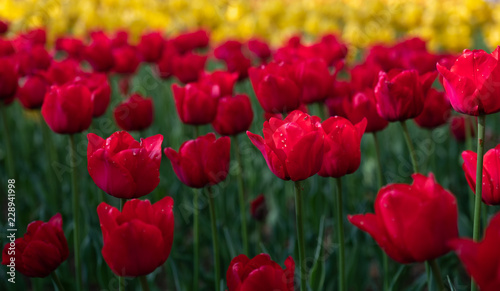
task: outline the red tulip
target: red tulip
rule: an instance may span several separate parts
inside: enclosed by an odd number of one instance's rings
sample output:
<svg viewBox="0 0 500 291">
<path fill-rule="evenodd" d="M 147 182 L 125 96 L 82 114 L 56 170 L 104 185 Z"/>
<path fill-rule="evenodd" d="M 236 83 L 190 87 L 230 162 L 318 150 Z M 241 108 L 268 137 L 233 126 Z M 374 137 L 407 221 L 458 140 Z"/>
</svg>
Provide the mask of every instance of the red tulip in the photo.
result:
<svg viewBox="0 0 500 291">
<path fill-rule="evenodd" d="M 160 32 L 152 32 L 151 33 L 143 34 L 137 47 L 139 53 L 144 61 L 152 63 L 153 62 L 157 62 L 161 57 L 163 50 L 164 39 Z"/>
<path fill-rule="evenodd" d="M 424 108 L 421 114 L 417 116 L 414 120 L 418 125 L 422 127 L 431 129 L 446 124 L 451 114 L 451 106 L 447 97 L 444 92 L 440 92 L 434 89 L 435 88 L 430 88 L 425 98 L 424 104 Z"/>
<path fill-rule="evenodd" d="M 10 59 L 3 57 L 5 58 L 0 58 L 0 101 L 12 98 L 15 95 L 18 88 L 18 78 L 17 73 L 13 64 Z"/>
<path fill-rule="evenodd" d="M 380 131 L 387 127 L 388 121 L 381 117 L 378 113 L 376 106 L 376 101 L 373 89 L 365 89 L 365 90 L 354 95 L 351 99 L 345 98 L 343 102 L 343 110 L 349 120 L 353 123 L 357 123 L 361 122 L 365 117 L 367 121 L 366 132 L 375 132 Z"/>
<path fill-rule="evenodd" d="M 0 57 L 2 57 L 11 56 L 15 54 L 15 50 L 11 40 L 5 39 L 0 38 Z"/>
<path fill-rule="evenodd" d="M 367 121 L 364 119 L 356 125 L 354 125 L 346 119 L 338 116 L 328 118 L 322 123 L 322 127 L 325 133 L 323 162 L 322 166 L 318 174 L 323 177 L 333 177 L 337 178 L 349 174 L 353 173 L 359 168 L 361 156 L 360 143 L 366 127 Z"/>
<path fill-rule="evenodd" d="M 226 278 L 228 287 L 228 291 L 249 291 L 253 290 L 268 291 L 295 291 L 294 282 L 295 263 L 292 257 L 288 257 L 285 261 L 285 269 L 272 260 L 268 254 L 260 254 L 251 259 L 250 259 L 245 255 L 240 255 L 232 259 L 226 274 Z"/>
<path fill-rule="evenodd" d="M 277 63 L 272 62 L 266 65 L 263 65 L 258 68 L 250 68 L 248 72 L 255 93 L 258 100 L 264 111 L 273 113 L 288 112 L 295 110 L 300 106 L 300 89 L 293 76 L 293 69 L 290 65 L 282 64 L 278 65 Z"/>
<path fill-rule="evenodd" d="M 151 98 L 145 98 L 136 93 L 131 95 L 128 99 L 121 103 L 115 108 L 113 112 L 115 121 L 120 128 L 124 130 L 131 131 L 139 131 L 148 128 L 152 124 L 153 120 L 153 103 Z"/>
<path fill-rule="evenodd" d="M 238 80 L 243 80 L 247 78 L 248 76 L 248 71 L 249 69 L 252 65 L 251 60 L 245 56 L 242 52 L 238 52 L 229 56 L 225 61 L 227 69 L 230 72 L 238 73 Z"/>
<path fill-rule="evenodd" d="M 424 101 L 423 94 L 417 71 L 413 70 L 402 71 L 394 70 L 387 74 L 384 72 L 380 72 L 379 80 L 375 88 L 375 95 L 377 102 L 377 109 L 380 116 L 391 122 L 398 121 L 402 121 L 416 117 L 422 112 L 424 105 Z"/>
<path fill-rule="evenodd" d="M 268 212 L 265 196 L 263 194 L 259 194 L 255 199 L 251 201 L 251 214 L 254 219 L 258 221 L 263 221 L 266 219 Z"/>
<path fill-rule="evenodd" d="M 464 50 L 463 54 L 458 58 L 450 70 L 437 63 L 437 68 L 443 77 L 443 85 L 450 100 L 451 104 L 456 111 L 464 114 L 478 116 L 478 115 L 491 114 L 500 111 L 500 102 L 497 101 L 500 94 L 500 67 L 498 57 L 498 47 L 491 55 L 482 50 Z"/>
<path fill-rule="evenodd" d="M 496 214 L 491 220 L 485 232 L 485 236 L 481 242 L 475 242 L 470 239 L 461 238 L 452 240 L 449 244 L 451 248 L 455 251 L 457 255 L 464 265 L 466 270 L 471 276 L 479 287 L 481 291 L 495 291 L 500 290 L 500 254 L 498 251 L 498 245 L 500 241 L 500 214 Z"/>
<path fill-rule="evenodd" d="M 61 86 L 52 86 L 45 96 L 45 99 L 42 106 L 41 112 L 48 126 L 55 132 L 61 134 L 72 134 L 84 131 L 91 125 L 93 110 L 93 105 L 90 92 L 87 87 L 82 85 L 69 83 Z"/>
<path fill-rule="evenodd" d="M 27 72 L 34 72 L 37 70 L 47 70 L 49 67 L 52 61 L 52 57 L 43 46 L 39 45 L 32 47 L 29 53 L 29 55 L 27 67 L 28 68 Z"/>
<path fill-rule="evenodd" d="M 483 202 L 489 205 L 500 205 L 500 145 L 497 145 L 496 147 L 486 152 L 483 158 L 483 169 L 482 174 L 483 178 L 482 195 L 481 195 Z M 462 152 L 462 157 L 464 161 L 462 167 L 465 173 L 466 178 L 471 189 L 475 194 L 476 188 L 477 154 L 469 150 Z"/>
<path fill-rule="evenodd" d="M 247 44 L 248 45 L 248 49 L 254 54 L 262 61 L 260 62 L 265 62 L 271 55 L 272 53 L 268 44 L 264 41 L 257 39 L 253 39 L 249 40 Z"/>
<path fill-rule="evenodd" d="M 348 101 L 351 95 L 351 87 L 349 82 L 343 81 L 336 81 L 332 84 L 331 89 L 330 96 L 325 100 L 325 104 L 328 110 L 330 116 L 339 116 L 347 118 L 347 113 L 344 107 L 344 103 Z"/>
<path fill-rule="evenodd" d="M 315 116 L 311 116 L 301 111 L 297 110 L 292 112 L 283 120 L 275 118 L 270 118 L 269 122 L 264 122 L 264 139 L 260 136 L 247 131 L 247 135 L 255 146 L 260 150 L 264 157 L 270 170 L 279 178 L 286 180 L 300 181 L 316 174 L 321 168 L 323 161 L 323 155 L 324 133 L 321 127 L 320 119 Z"/>
<path fill-rule="evenodd" d="M 119 276 L 134 277 L 147 275 L 165 263 L 171 251 L 174 233 L 174 217 L 173 210 L 174 202 L 171 197 L 167 196 L 152 205 L 149 200 L 133 199 L 125 203 L 121 212 L 116 208 L 103 202 L 98 206 L 97 211 L 103 236 L 102 256 L 112 271 Z"/>
<path fill-rule="evenodd" d="M 175 99 L 175 103 L 178 115 L 182 122 L 191 125 L 199 125 L 211 123 L 215 119 L 217 111 L 219 91 L 219 86 L 205 86 L 202 84 L 192 83 L 185 86 L 186 87 L 181 87 L 175 84 L 172 87 L 173 94 Z"/>
<path fill-rule="evenodd" d="M 213 128 L 221 135 L 236 135 L 249 129 L 253 119 L 253 113 L 250 100 L 247 95 L 239 94 L 233 97 L 226 96 L 219 99 L 217 113 L 215 118 L 212 123 Z"/>
<path fill-rule="evenodd" d="M 197 81 L 200 74 L 204 70 L 207 59 L 206 55 L 204 56 L 196 54 L 190 52 L 183 55 L 174 55 L 172 61 L 172 74 L 181 82 L 185 84 Z"/>
<path fill-rule="evenodd" d="M 351 85 L 353 89 L 357 92 L 363 91 L 368 88 L 373 90 L 378 82 L 379 76 L 379 72 L 382 70 L 380 66 L 374 63 L 365 63 L 356 66 L 350 71 L 351 77 Z"/>
<path fill-rule="evenodd" d="M 74 80 L 77 75 L 80 71 L 79 63 L 72 59 L 68 59 L 61 61 L 53 61 L 47 71 L 47 77 L 52 84 L 63 85 L 70 82 Z"/>
<path fill-rule="evenodd" d="M 102 33 L 98 33 L 96 34 L 92 34 L 93 41 L 90 45 L 86 47 L 83 53 L 85 58 L 89 63 L 92 67 L 94 71 L 101 72 L 108 72 L 113 68 L 114 64 L 114 59 L 111 44 L 111 40 L 107 36 Z"/>
<path fill-rule="evenodd" d="M 466 128 L 465 124 L 467 123 L 470 136 L 470 137 L 474 137 L 475 135 L 475 125 L 468 117 L 462 116 L 454 116 L 451 120 L 450 125 L 450 129 L 452 133 L 454 138 L 458 141 L 462 142 L 466 140 L 467 133 L 465 132 Z"/>
<path fill-rule="evenodd" d="M 42 106 L 46 92 L 49 90 L 50 85 L 46 78 L 40 75 L 33 75 L 27 77 L 23 85 L 17 91 L 17 96 L 22 105 L 27 109 L 34 109 L 39 108 Z"/>
<path fill-rule="evenodd" d="M 83 52 L 85 48 L 85 47 L 82 40 L 78 38 L 68 37 L 61 37 L 56 40 L 55 47 L 58 50 L 66 52 L 68 58 L 79 60 L 83 57 Z"/>
<path fill-rule="evenodd" d="M 229 171 L 230 153 L 230 137 L 222 137 L 217 140 L 213 133 L 198 137 L 193 140 L 189 140 L 183 143 L 177 152 L 171 148 L 164 149 L 165 154 L 169 159 L 178 178 L 186 185 L 193 188 L 201 188 L 210 185 L 214 185 L 219 183 L 225 179 Z"/>
<path fill-rule="evenodd" d="M 111 88 L 106 75 L 99 73 L 87 73 L 78 78 L 77 83 L 84 85 L 90 90 L 93 104 L 93 117 L 99 117 L 103 115 L 106 111 L 110 102 Z"/>
<path fill-rule="evenodd" d="M 8 31 L 9 27 L 9 23 L 5 21 L 0 20 L 0 35 L 4 34 Z"/>
<path fill-rule="evenodd" d="M 166 79 L 170 77 L 172 75 L 173 71 L 173 60 L 178 54 L 178 53 L 175 47 L 171 41 L 168 41 L 164 43 L 162 52 L 161 57 L 157 62 L 157 68 L 158 74 L 162 79 Z"/>
<path fill-rule="evenodd" d="M 301 102 L 307 104 L 324 101 L 329 95 L 334 78 L 330 74 L 327 64 L 323 59 L 317 58 L 307 59 L 295 65 L 295 78 L 298 82 L 301 93 Z"/>
<path fill-rule="evenodd" d="M 118 48 L 112 50 L 114 64 L 113 71 L 114 71 L 120 74 L 134 74 L 138 67 L 140 62 L 138 54 L 136 48 L 129 45 L 125 45 Z"/>
<path fill-rule="evenodd" d="M 216 58 L 220 60 L 226 60 L 230 58 L 233 55 L 237 53 L 241 53 L 243 44 L 240 41 L 236 40 L 229 40 L 225 42 L 216 47 L 213 52 L 215 57 Z"/>
<path fill-rule="evenodd" d="M 129 42 L 129 34 L 127 30 L 119 30 L 115 32 L 114 36 L 110 39 L 112 48 L 114 49 L 119 48 L 130 45 Z"/>
<path fill-rule="evenodd" d="M 21 35 L 21 37 L 31 45 L 33 46 L 38 45 L 45 46 L 47 37 L 45 28 L 35 28 Z"/>
<path fill-rule="evenodd" d="M 194 49 L 199 48 L 204 48 L 208 46 L 209 42 L 209 36 L 206 30 L 198 30 L 181 34 L 171 40 L 173 44 L 181 55 L 182 54 L 186 53 Z"/>
<path fill-rule="evenodd" d="M 233 93 L 233 88 L 235 83 L 238 78 L 238 73 L 232 73 L 224 71 L 214 71 L 210 73 L 206 72 L 202 73 L 198 82 L 202 84 L 205 84 L 209 86 L 217 85 L 219 88 L 219 97 L 227 96 L 231 96 Z"/>
<path fill-rule="evenodd" d="M 414 181 L 412 185 L 402 184 L 391 184 L 380 189 L 375 202 L 375 214 L 371 214 L 348 216 L 349 221 L 362 230 L 369 233 L 389 257 L 402 264 L 425 261 L 435 259 L 449 252 L 450 248 L 447 244 L 450 240 L 458 237 L 458 230 L 457 225 L 458 213 L 456 199 L 449 191 L 443 189 L 435 180 L 432 174 L 427 177 L 420 174 L 413 174 L 412 177 Z"/>
<path fill-rule="evenodd" d="M 23 237 L 15 239 L 10 238 L 11 242 L 6 244 L 3 250 L 2 257 L 2 264 L 8 267 L 11 262 L 15 262 L 15 271 L 18 271 L 24 275 L 30 277 L 46 277 L 55 270 L 69 257 L 69 251 L 67 241 L 62 228 L 62 216 L 58 213 L 51 218 L 48 222 L 38 221 L 34 221 L 29 224 L 26 232 Z M 10 271 L 14 271 L 12 267 L 10 267 Z"/>
<path fill-rule="evenodd" d="M 129 133 L 123 131 L 116 132 L 106 139 L 104 139 L 92 133 L 86 135 L 89 141 L 87 151 L 88 171 L 93 180 L 98 187 L 108 194 L 120 198 L 124 198 L 128 199 L 141 197 L 150 193 L 156 188 L 159 183 L 159 170 L 161 159 L 161 144 L 163 140 L 163 136 L 158 134 L 154 136 L 143 139 L 139 142 L 135 140 Z"/>
</svg>

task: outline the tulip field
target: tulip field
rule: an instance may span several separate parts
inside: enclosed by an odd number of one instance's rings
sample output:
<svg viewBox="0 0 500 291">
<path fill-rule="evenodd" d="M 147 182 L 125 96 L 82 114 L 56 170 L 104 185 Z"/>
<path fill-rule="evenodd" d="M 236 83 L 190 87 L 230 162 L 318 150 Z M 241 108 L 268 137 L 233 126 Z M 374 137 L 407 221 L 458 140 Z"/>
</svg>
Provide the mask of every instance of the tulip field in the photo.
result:
<svg viewBox="0 0 500 291">
<path fill-rule="evenodd" d="M 444 6 L 426 1 L 231 1 L 78 1 L 6 1 L 0 4 L 0 229 L 2 248 L 0 290 L 118 290 L 339 291 L 500 290 L 500 85 L 500 5 L 493 2 L 449 0 Z"/>
</svg>

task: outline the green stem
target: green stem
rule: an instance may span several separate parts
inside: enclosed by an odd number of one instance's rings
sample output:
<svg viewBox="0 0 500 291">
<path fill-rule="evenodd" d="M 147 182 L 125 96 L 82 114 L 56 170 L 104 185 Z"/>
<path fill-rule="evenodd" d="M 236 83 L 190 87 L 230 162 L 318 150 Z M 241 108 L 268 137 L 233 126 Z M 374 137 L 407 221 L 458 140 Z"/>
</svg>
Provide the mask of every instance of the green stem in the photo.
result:
<svg viewBox="0 0 500 291">
<path fill-rule="evenodd" d="M 303 205 L 302 190 L 302 186 L 300 181 L 295 181 L 295 203 L 296 213 L 297 235 L 299 252 L 300 280 L 301 291 L 307 291 L 307 282 L 306 284 L 307 276 L 306 260 L 305 251 L 305 240 L 304 236 L 303 213 Z"/>
<path fill-rule="evenodd" d="M 378 185 L 380 189 L 383 185 L 383 176 L 381 159 L 380 146 L 376 132 L 372 132 L 373 137 L 374 141 L 375 150 L 376 154 L 378 175 Z"/>
<path fill-rule="evenodd" d="M 146 276 L 140 276 L 138 277 L 143 291 L 148 291 L 150 290 L 149 287 Z"/>
<path fill-rule="evenodd" d="M 193 243 L 194 254 L 193 267 L 193 290 L 199 290 L 199 207 L 198 203 L 199 193 L 200 190 L 194 188 L 193 208 L 194 216 L 193 236 L 194 234 Z"/>
<path fill-rule="evenodd" d="M 233 141 L 235 148 L 235 153 L 238 165 L 238 170 L 237 175 L 239 196 L 241 227 L 241 232 L 243 244 L 243 248 L 244 254 L 249 255 L 249 250 L 247 228 L 247 215 L 245 199 L 244 186 L 243 182 L 242 167 L 243 169 L 239 142 L 237 136 L 234 136 Z"/>
<path fill-rule="evenodd" d="M 379 189 L 383 187 L 384 183 L 383 180 L 383 176 L 381 158 L 380 146 L 376 132 L 372 132 L 372 136 L 373 136 L 376 155 L 377 163 L 378 181 L 378 185 Z M 387 254 L 382 250 L 382 254 L 383 262 L 382 260 L 383 270 L 383 290 L 387 291 L 388 289 L 389 291 L 389 277 L 388 264 L 389 266 L 388 258 Z"/>
<path fill-rule="evenodd" d="M 62 284 L 58 276 L 54 270 L 51 274 L 52 279 L 54 283 L 57 287 L 59 291 L 65 291 L 65 289 Z"/>
<path fill-rule="evenodd" d="M 11 138 L 8 126 L 7 119 L 7 111 L 5 110 L 5 106 L 1 100 L 0 102 L 0 114 L 2 117 L 3 124 L 4 130 L 4 136 L 6 151 L 6 164 L 7 172 L 9 179 L 15 179 L 15 173 L 13 157 Z"/>
<path fill-rule="evenodd" d="M 212 232 L 213 248 L 214 255 L 215 281 L 215 291 L 219 291 L 220 277 L 220 266 L 219 245 L 217 232 L 216 213 L 214 199 L 211 187 L 208 187 L 207 192 L 209 203 L 210 216 Z"/>
<path fill-rule="evenodd" d="M 194 136 L 195 134 L 194 138 L 200 137 L 199 136 L 199 126 L 194 126 Z"/>
<path fill-rule="evenodd" d="M 439 291 L 445 291 L 446 289 L 443 282 L 441 272 L 436 260 L 429 260 L 428 262 L 432 271 L 432 272 L 434 275 L 438 288 Z"/>
<path fill-rule="evenodd" d="M 481 207 L 482 193 L 482 183 L 483 161 L 484 146 L 485 126 L 485 121 L 486 117 L 486 115 L 478 116 L 478 124 L 477 147 L 477 156 L 476 179 L 476 190 L 475 201 L 473 227 L 473 240 L 478 241 L 480 234 Z M 473 281 L 471 285 L 471 290 L 474 291 L 478 289 L 476 285 Z"/>
<path fill-rule="evenodd" d="M 338 264 L 339 272 L 339 291 L 343 291 L 347 289 L 345 289 L 345 249 L 344 236 L 343 215 L 342 192 L 342 183 L 341 178 L 336 178 L 337 185 L 336 206 L 336 211 L 337 229 L 339 248 Z"/>
<path fill-rule="evenodd" d="M 53 192 L 57 192 L 57 182 L 55 179 L 55 174 L 52 168 L 52 164 L 58 160 L 56 149 L 53 144 L 51 135 L 51 131 L 44 121 L 39 122 L 40 125 L 43 139 L 43 143 L 44 143 L 47 156 L 47 161 L 48 169 L 47 174 L 48 174 L 47 178 L 49 183 L 49 191 Z M 58 208 L 59 202 L 56 195 L 49 195 L 50 197 L 49 199 L 52 206 Z"/>
<path fill-rule="evenodd" d="M 413 168 L 414 173 L 418 173 L 419 171 L 416 156 L 416 152 L 413 146 L 408 129 L 406 123 L 406 121 L 402 121 L 400 122 L 403 129 L 404 136 L 409 150 L 412 162 Z"/>
<path fill-rule="evenodd" d="M 74 135 L 69 135 L 70 145 L 70 151 L 72 175 L 73 210 L 74 220 L 74 246 L 75 260 L 76 282 L 76 287 L 78 291 L 83 289 L 82 288 L 81 265 L 80 254 L 79 226 L 79 211 L 80 203 L 79 198 L 78 177 L 76 161 L 76 146 L 74 138 Z"/>
</svg>

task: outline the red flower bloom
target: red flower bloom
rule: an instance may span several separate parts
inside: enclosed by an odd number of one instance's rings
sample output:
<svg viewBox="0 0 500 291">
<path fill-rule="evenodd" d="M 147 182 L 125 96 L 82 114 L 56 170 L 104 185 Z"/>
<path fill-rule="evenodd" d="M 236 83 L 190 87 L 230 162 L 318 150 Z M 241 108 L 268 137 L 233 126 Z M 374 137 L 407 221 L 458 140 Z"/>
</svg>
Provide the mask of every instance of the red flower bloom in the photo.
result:
<svg viewBox="0 0 500 291">
<path fill-rule="evenodd" d="M 377 109 L 380 116 L 391 122 L 398 121 L 402 121 L 416 117 L 422 112 L 424 105 L 424 101 L 423 94 L 417 71 L 413 70 L 401 71 L 397 70 L 393 70 L 387 74 L 384 72 L 380 72 L 378 83 L 375 88 L 375 94 L 377 102 Z"/>
<path fill-rule="evenodd" d="M 178 53 L 175 47 L 171 41 L 168 41 L 164 43 L 162 52 L 161 57 L 157 62 L 157 66 L 156 67 L 158 74 L 162 79 L 166 79 L 170 77 L 172 75 L 173 71 L 173 60 L 178 54 Z"/>
<path fill-rule="evenodd" d="M 185 86 L 186 87 L 181 87 L 175 84 L 172 87 L 176 107 L 179 117 L 183 123 L 194 125 L 199 125 L 211 123 L 215 118 L 217 111 L 219 91 L 219 86 L 205 86 L 202 84 L 192 83 Z"/>
<path fill-rule="evenodd" d="M 153 120 L 153 103 L 151 98 L 145 98 L 136 93 L 131 95 L 128 99 L 121 103 L 115 108 L 113 112 L 115 121 L 120 128 L 124 130 L 131 131 L 139 131 L 148 128 L 152 124 Z"/>
<path fill-rule="evenodd" d="M 85 58 L 95 71 L 100 72 L 108 72 L 113 68 L 114 64 L 114 59 L 111 44 L 111 40 L 107 36 L 102 33 L 95 33 L 91 35 L 93 40 L 91 44 L 86 47 L 83 53 Z"/>
<path fill-rule="evenodd" d="M 464 265 L 467 271 L 478 285 L 481 291 L 495 291 L 500 289 L 500 254 L 498 251 L 498 244 L 500 241 L 500 214 L 496 214 L 491 220 L 485 232 L 484 239 L 480 242 L 475 242 L 470 239 L 461 238 L 452 240 L 449 244 L 451 248 L 455 251 L 457 255 Z"/>
<path fill-rule="evenodd" d="M 300 181 L 314 175 L 320 170 L 323 160 L 323 155 L 324 133 L 321 127 L 320 119 L 315 116 L 311 116 L 301 111 L 297 110 L 292 112 L 283 120 L 272 118 L 268 121 L 264 122 L 264 130 L 263 128 L 264 139 L 260 136 L 247 131 L 247 135 L 255 146 L 260 150 L 264 157 L 270 170 L 279 178 L 286 180 Z"/>
<path fill-rule="evenodd" d="M 483 178 L 482 195 L 481 195 L 483 202 L 489 205 L 500 205 L 500 145 L 497 145 L 496 147 L 490 150 L 484 155 L 483 162 L 483 169 L 482 174 Z M 462 153 L 462 157 L 464 161 L 462 167 L 465 173 L 466 178 L 471 189 L 475 194 L 476 188 L 477 155 L 477 153 L 467 150 Z"/>
<path fill-rule="evenodd" d="M 452 194 L 437 184 L 432 173 L 427 177 L 420 174 L 413 174 L 412 177 L 414 181 L 412 185 L 402 184 L 391 184 L 380 189 L 375 202 L 375 214 L 371 214 L 348 216 L 349 221 L 362 230 L 369 233 L 389 257 L 402 264 L 425 261 L 435 259 L 449 252 L 450 248 L 447 244 L 450 240 L 458 237 L 458 230 L 457 225 L 458 213 L 456 199 Z"/>
<path fill-rule="evenodd" d="M 86 135 L 89 141 L 87 151 L 88 171 L 93 180 L 98 187 L 108 194 L 116 197 L 129 199 L 136 198 L 146 195 L 153 191 L 159 183 L 159 170 L 161 159 L 161 144 L 163 140 L 163 136 L 158 134 L 154 136 L 143 139 L 139 142 L 135 140 L 129 133 L 123 131 L 116 132 L 106 139 L 104 139 L 92 133 Z"/>
<path fill-rule="evenodd" d="M 113 60 L 114 64 L 113 71 L 114 71 L 120 74 L 134 74 L 138 67 L 140 62 L 138 54 L 136 48 L 130 45 L 124 45 L 119 47 L 112 50 Z"/>
<path fill-rule="evenodd" d="M 457 112 L 475 116 L 494 113 L 500 111 L 500 102 L 497 101 L 500 94 L 500 67 L 498 57 L 498 47 L 491 55 L 482 50 L 464 50 L 463 54 L 458 58 L 450 70 L 437 63 L 437 68 L 443 77 L 443 84 L 452 105 Z"/>
<path fill-rule="evenodd" d="M 42 106 L 41 112 L 48 126 L 55 132 L 61 134 L 72 134 L 84 131 L 91 125 L 93 110 L 93 105 L 90 92 L 87 87 L 82 85 L 69 83 L 61 86 L 52 86 L 45 96 L 45 99 Z"/>
<path fill-rule="evenodd" d="M 424 108 L 421 114 L 417 116 L 414 120 L 418 125 L 422 127 L 431 129 L 446 124 L 451 114 L 451 106 L 445 92 L 440 92 L 433 88 L 430 88 L 425 98 L 424 104 Z"/>
<path fill-rule="evenodd" d="M 8 31 L 9 27 L 9 23 L 5 21 L 0 20 L 0 35 L 4 34 Z"/>
<path fill-rule="evenodd" d="M 294 279 L 295 263 L 292 257 L 288 257 L 285 261 L 285 269 L 272 260 L 268 254 L 260 254 L 251 259 L 250 259 L 245 255 L 240 255 L 232 259 L 226 274 L 226 278 L 228 287 L 228 291 L 248 291 L 252 290 L 269 291 L 294 291 Z"/>
<path fill-rule="evenodd" d="M 227 69 L 229 72 L 233 72 L 238 73 L 238 80 L 242 80 L 247 78 L 248 76 L 248 71 L 249 69 L 252 65 L 251 60 L 245 56 L 242 52 L 236 52 L 228 57 L 225 61 Z"/>
<path fill-rule="evenodd" d="M 18 89 L 17 94 L 18 99 L 25 108 L 30 109 L 40 108 L 43 103 L 45 95 L 49 88 L 49 84 L 45 77 L 38 75 L 27 76 L 23 85 Z"/>
<path fill-rule="evenodd" d="M 4 58 L 0 58 L 0 101 L 3 100 L 8 99 L 14 96 L 18 88 L 18 77 L 15 68 L 10 59 Z"/>
<path fill-rule="evenodd" d="M 193 140 L 189 140 L 183 143 L 177 152 L 171 148 L 164 148 L 165 155 L 168 157 L 177 176 L 185 185 L 195 188 L 201 188 L 209 185 L 213 185 L 217 184 L 225 179 L 229 171 L 230 153 L 230 138 L 226 136 L 216 139 L 215 134 L 211 133 L 199 137 Z"/>
<path fill-rule="evenodd" d="M 354 172 L 359 168 L 361 156 L 360 143 L 366 127 L 367 121 L 364 119 L 356 125 L 354 125 L 346 119 L 338 116 L 328 118 L 322 123 L 322 127 L 325 133 L 323 163 L 318 175 L 325 177 L 341 177 Z"/>
<path fill-rule="evenodd" d="M 209 42 L 209 36 L 206 30 L 198 30 L 181 34 L 176 37 L 172 39 L 172 43 L 180 54 L 183 54 L 197 48 L 204 48 L 208 46 Z"/>
<path fill-rule="evenodd" d="M 80 71 L 80 68 L 78 62 L 72 59 L 67 59 L 59 62 L 57 61 L 52 62 L 50 66 L 47 71 L 47 77 L 49 81 L 53 84 L 59 85 L 63 85 L 74 80 L 77 75 Z"/>
<path fill-rule="evenodd" d="M 343 102 L 343 110 L 347 116 L 348 119 L 353 123 L 357 123 L 361 122 L 365 117 L 367 121 L 366 132 L 373 132 L 380 131 L 387 127 L 388 121 L 381 117 L 378 113 L 376 106 L 376 101 L 373 89 L 365 89 L 365 90 L 354 95 L 351 99 L 345 98 Z"/>
<path fill-rule="evenodd" d="M 301 102 L 305 104 L 310 104 L 316 102 L 322 102 L 327 98 L 331 90 L 331 86 L 336 78 L 330 74 L 328 67 L 325 61 L 319 58 L 313 58 L 302 61 L 295 65 L 295 78 L 297 81 L 301 90 Z"/>
<path fill-rule="evenodd" d="M 254 219 L 258 221 L 263 221 L 267 218 L 268 210 L 265 197 L 263 194 L 259 194 L 255 199 L 251 201 L 251 214 Z"/>
<path fill-rule="evenodd" d="M 273 113 L 290 112 L 296 109 L 300 106 L 300 89 L 293 76 L 293 67 L 289 65 L 283 64 L 278 65 L 277 63 L 272 62 L 266 65 L 263 65 L 258 68 L 250 68 L 248 72 L 255 93 L 258 100 L 264 111 Z"/>
<path fill-rule="evenodd" d="M 161 57 L 163 50 L 164 39 L 160 32 L 152 32 L 151 33 L 143 34 L 139 43 L 137 49 L 143 60 L 147 62 L 157 62 Z"/>
<path fill-rule="evenodd" d="M 257 39 L 253 39 L 249 40 L 247 44 L 248 45 L 248 49 L 254 54 L 262 61 L 260 62 L 265 62 L 267 59 L 271 57 L 271 53 L 272 53 L 268 44 L 264 41 Z"/>
<path fill-rule="evenodd" d="M 83 52 L 85 48 L 85 47 L 82 40 L 77 38 L 69 37 L 61 37 L 56 40 L 55 47 L 58 50 L 66 52 L 68 58 L 79 60 L 83 57 Z"/>
<path fill-rule="evenodd" d="M 237 53 L 241 53 L 243 44 L 240 41 L 236 40 L 229 40 L 225 42 L 216 47 L 213 52 L 215 57 L 216 58 L 220 60 L 226 60 L 230 58 L 233 55 Z"/>
<path fill-rule="evenodd" d="M 204 84 L 208 86 L 212 86 L 217 85 L 219 88 L 219 97 L 230 96 L 233 94 L 233 90 L 235 82 L 238 78 L 238 73 L 232 73 L 224 71 L 214 71 L 210 73 L 206 72 L 202 73 L 198 82 L 199 83 Z"/>
<path fill-rule="evenodd" d="M 203 56 L 189 52 L 183 55 L 174 55 L 172 61 L 172 74 L 181 82 L 185 84 L 197 81 L 201 72 L 204 70 L 207 59 L 206 55 Z"/>
<path fill-rule="evenodd" d="M 215 118 L 212 123 L 213 128 L 221 135 L 236 135 L 249 129 L 253 119 L 253 113 L 250 100 L 247 95 L 239 94 L 233 97 L 226 96 L 219 99 L 217 113 Z"/>
<path fill-rule="evenodd" d="M 12 260 L 15 260 L 15 270 L 20 272 L 24 275 L 30 277 L 46 277 L 56 269 L 62 263 L 69 257 L 69 251 L 67 241 L 62 228 L 62 216 L 58 213 L 51 218 L 48 222 L 38 221 L 34 221 L 29 224 L 26 232 L 22 238 L 17 238 L 15 242 L 7 243 L 3 249 L 2 258 L 2 264 L 8 267 Z"/>
<path fill-rule="evenodd" d="M 112 271 L 119 276 L 134 277 L 146 275 L 152 272 L 166 261 L 170 253 L 173 242 L 174 228 L 173 199 L 168 196 L 153 204 L 148 200 L 133 199 L 125 203 L 121 212 L 117 209 L 103 202 L 98 206 L 97 211 L 103 236 L 102 256 Z"/>
<path fill-rule="evenodd" d="M 379 76 L 379 72 L 382 71 L 381 67 L 375 63 L 363 63 L 352 68 L 350 72 L 351 76 L 351 85 L 354 91 L 358 92 L 363 91 L 368 88 L 373 90 L 378 82 Z"/>
<path fill-rule="evenodd" d="M 84 85 L 90 90 L 93 104 L 93 117 L 99 117 L 103 115 L 106 111 L 110 102 L 111 90 L 108 80 L 107 76 L 105 74 L 97 73 L 87 73 L 82 75 L 76 82 Z"/>
</svg>

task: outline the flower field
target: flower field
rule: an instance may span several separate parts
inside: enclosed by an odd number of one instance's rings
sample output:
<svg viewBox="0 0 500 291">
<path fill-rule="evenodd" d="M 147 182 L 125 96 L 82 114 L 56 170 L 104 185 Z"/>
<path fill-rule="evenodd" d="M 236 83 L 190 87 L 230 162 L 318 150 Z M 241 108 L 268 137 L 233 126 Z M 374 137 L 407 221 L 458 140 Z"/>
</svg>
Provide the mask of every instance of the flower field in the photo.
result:
<svg viewBox="0 0 500 291">
<path fill-rule="evenodd" d="M 500 290 L 500 130 L 498 114 L 500 107 L 500 3 L 479 1 L 352 1 L 330 0 L 300 1 L 275 0 L 267 1 L 136 1 L 132 0 L 66 1 L 3 0 L 0 6 L 0 169 L 2 265 L 0 269 L 0 290 L 227 290 L 231 291 L 350 290 Z"/>
</svg>

